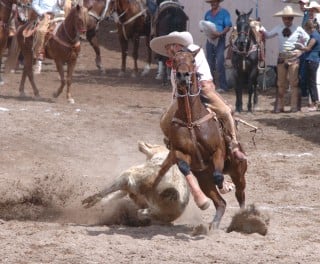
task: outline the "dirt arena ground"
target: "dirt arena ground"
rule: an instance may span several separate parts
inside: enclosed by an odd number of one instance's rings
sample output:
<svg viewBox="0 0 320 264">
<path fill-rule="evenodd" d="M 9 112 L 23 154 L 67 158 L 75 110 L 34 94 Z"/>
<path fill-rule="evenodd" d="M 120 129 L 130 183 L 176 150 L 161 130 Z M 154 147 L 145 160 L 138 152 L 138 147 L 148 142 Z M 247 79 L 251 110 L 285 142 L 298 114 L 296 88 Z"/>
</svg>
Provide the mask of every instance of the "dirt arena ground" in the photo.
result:
<svg viewBox="0 0 320 264">
<path fill-rule="evenodd" d="M 89 209 L 82 209 L 81 200 L 107 185 L 125 169 L 144 161 L 145 156 L 137 151 L 137 140 L 158 144 L 162 144 L 162 135 L 159 126 L 159 117 L 169 103 L 171 91 L 154 79 L 156 70 L 154 64 L 149 77 L 132 79 L 129 72 L 125 77 L 118 77 L 120 54 L 116 34 L 108 33 L 114 26 L 103 23 L 104 29 L 101 34 L 103 62 L 106 68 L 106 74 L 101 76 L 95 68 L 93 51 L 84 40 L 74 76 L 73 93 L 75 104 L 66 103 L 65 92 L 59 99 L 52 99 L 52 95 L 59 83 L 58 76 L 51 61 L 45 61 L 43 74 L 35 77 L 43 99 L 33 101 L 30 84 L 26 86 L 27 99 L 20 99 L 17 92 L 22 70 L 5 76 L 6 82 L 0 89 L 0 263 L 66 263 L 169 263 L 320 263 L 320 198 L 319 194 L 320 178 L 320 112 L 272 114 L 274 88 L 260 93 L 260 109 L 254 114 L 242 113 L 240 118 L 258 127 L 259 131 L 254 135 L 246 125 L 239 124 L 240 137 L 249 158 L 246 193 L 247 205 L 253 204 L 271 219 L 266 236 L 226 231 L 233 217 L 239 209 L 233 192 L 224 196 L 228 204 L 220 229 L 208 234 L 192 236 L 193 227 L 211 222 L 215 211 L 213 204 L 207 211 L 200 211 L 191 200 L 185 213 L 170 226 L 158 226 L 136 227 L 131 220 L 129 201 L 117 204 L 99 205 Z M 234 105 L 234 90 L 223 95 L 228 102 Z M 128 66 L 132 68 L 132 61 L 129 57 Z M 141 60 L 139 66 L 144 66 Z"/>
</svg>

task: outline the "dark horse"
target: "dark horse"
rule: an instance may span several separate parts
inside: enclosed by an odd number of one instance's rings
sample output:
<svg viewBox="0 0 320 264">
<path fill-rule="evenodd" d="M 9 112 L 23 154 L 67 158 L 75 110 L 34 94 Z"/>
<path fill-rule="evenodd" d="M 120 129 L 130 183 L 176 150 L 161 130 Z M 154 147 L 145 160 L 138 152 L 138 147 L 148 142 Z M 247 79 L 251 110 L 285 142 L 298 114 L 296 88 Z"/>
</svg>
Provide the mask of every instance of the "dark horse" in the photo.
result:
<svg viewBox="0 0 320 264">
<path fill-rule="evenodd" d="M 121 67 L 120 76 L 124 75 L 126 68 L 126 60 L 128 52 L 128 44 L 129 40 L 133 40 L 133 51 L 132 55 L 134 62 L 134 69 L 132 75 L 134 78 L 138 72 L 138 52 L 140 40 L 140 36 L 145 36 L 145 42 L 147 49 L 147 63 L 142 74 L 143 75 L 149 74 L 151 62 L 152 56 L 152 52 L 149 45 L 150 39 L 150 18 L 147 14 L 147 9 L 142 7 L 142 3 L 137 0 L 111 0 L 110 7 L 110 12 L 115 19 L 117 25 L 119 41 L 120 41 L 122 61 Z"/>
<path fill-rule="evenodd" d="M 14 4 L 18 4 L 18 0 L 1 0 L 0 5 L 0 67 L 1 69 L 2 61 L 2 54 L 6 47 L 7 49 L 7 44 L 9 36 L 9 20 L 11 16 L 13 3 Z M 2 80 L 1 73 L 0 74 L 0 85 L 4 85 L 4 81 Z"/>
<path fill-rule="evenodd" d="M 196 177 L 202 190 L 213 202 L 216 208 L 216 213 L 209 228 L 218 228 L 226 208 L 226 202 L 221 196 L 216 187 L 222 188 L 224 177 L 223 173 L 228 173 L 236 187 L 235 195 L 241 208 L 245 208 L 245 175 L 247 168 L 247 161 L 240 161 L 235 159 L 229 152 L 219 123 L 212 112 L 208 112 L 201 100 L 200 95 L 200 90 L 197 81 L 197 75 L 194 62 L 194 57 L 197 51 L 193 53 L 189 51 L 179 51 L 173 59 L 173 68 L 175 71 L 175 80 L 177 87 L 175 93 L 176 99 L 170 107 L 166 114 L 161 118 L 160 125 L 163 132 L 170 142 L 170 151 L 166 159 L 163 163 L 158 175 L 158 181 L 164 175 L 173 164 L 184 162 L 188 164 L 192 172 Z"/>
<path fill-rule="evenodd" d="M 254 34 L 252 27 L 250 26 L 250 22 L 249 18 L 252 12 L 252 8 L 248 13 L 240 12 L 236 9 L 237 18 L 236 23 L 237 30 L 236 35 L 237 33 L 236 39 L 234 43 L 232 43 L 233 47 L 232 56 L 232 63 L 234 71 L 236 98 L 236 102 L 235 107 L 237 112 L 242 112 L 243 110 L 242 96 L 244 87 L 247 83 L 248 91 L 248 111 L 251 112 L 255 109 L 254 108 L 258 103 L 257 84 L 257 80 L 259 72 L 258 67 L 258 51 L 259 47 Z M 253 106 L 252 103 L 252 98 L 253 100 Z"/>
<path fill-rule="evenodd" d="M 155 37 L 166 35 L 174 31 L 186 31 L 187 27 L 187 22 L 189 19 L 185 13 L 180 3 L 173 1 L 162 1 L 159 6 L 158 11 L 154 18 L 155 30 Z M 162 56 L 157 54 L 158 64 L 158 72 L 157 79 L 162 79 L 164 85 L 168 83 L 168 74 L 166 64 L 167 57 Z"/>
<path fill-rule="evenodd" d="M 80 49 L 79 35 L 86 31 L 87 26 L 88 12 L 87 8 L 77 5 L 72 8 L 70 12 L 67 16 L 64 21 L 57 25 L 56 33 L 49 33 L 45 46 L 45 52 L 46 58 L 53 59 L 55 62 L 60 78 L 60 86 L 53 96 L 56 98 L 61 94 L 66 83 L 67 83 L 67 101 L 74 104 L 74 99 L 72 98 L 70 89 L 72 81 L 72 77 Z M 35 97 L 39 97 L 39 91 L 35 84 L 33 72 L 32 68 L 34 61 L 33 51 L 32 47 L 33 47 L 34 36 L 24 37 L 24 30 L 28 27 L 29 23 L 27 23 L 18 29 L 17 36 L 18 43 L 24 58 L 24 66 L 19 88 L 20 96 L 25 96 L 24 88 L 26 77 L 28 77 L 34 92 Z M 65 79 L 63 66 L 67 63 L 67 79 Z"/>
</svg>

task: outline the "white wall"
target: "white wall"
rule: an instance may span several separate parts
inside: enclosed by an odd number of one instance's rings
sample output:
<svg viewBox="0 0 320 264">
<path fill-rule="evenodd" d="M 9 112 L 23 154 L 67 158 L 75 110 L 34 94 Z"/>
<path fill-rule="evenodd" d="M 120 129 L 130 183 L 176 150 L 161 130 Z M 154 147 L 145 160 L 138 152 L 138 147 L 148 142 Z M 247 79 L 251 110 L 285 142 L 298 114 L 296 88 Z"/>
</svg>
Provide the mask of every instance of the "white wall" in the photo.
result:
<svg viewBox="0 0 320 264">
<path fill-rule="evenodd" d="M 228 10 L 232 17 L 232 21 L 234 25 L 236 17 L 235 10 L 237 9 L 240 11 L 248 12 L 253 7 L 252 17 L 255 18 L 256 16 L 256 9 L 257 11 L 262 23 L 267 30 L 269 30 L 279 23 L 282 23 L 281 18 L 273 17 L 273 14 L 277 12 L 282 10 L 287 3 L 284 3 L 280 0 L 224 0 L 220 5 Z M 194 38 L 195 43 L 205 48 L 205 43 L 206 39 L 203 33 L 199 31 L 198 23 L 203 17 L 205 12 L 210 9 L 210 5 L 203 0 L 179 0 L 184 5 L 184 9 L 190 20 L 189 23 L 189 30 L 192 34 Z M 277 38 L 272 39 L 268 39 L 266 45 L 266 58 L 267 64 L 275 65 L 278 51 L 278 47 Z M 300 25 L 302 20 L 300 17 L 296 17 L 294 21 L 295 24 Z M 291 4 L 293 8 L 297 11 L 299 11 L 299 4 Z M 258 9 L 255 8 L 258 1 Z"/>
</svg>

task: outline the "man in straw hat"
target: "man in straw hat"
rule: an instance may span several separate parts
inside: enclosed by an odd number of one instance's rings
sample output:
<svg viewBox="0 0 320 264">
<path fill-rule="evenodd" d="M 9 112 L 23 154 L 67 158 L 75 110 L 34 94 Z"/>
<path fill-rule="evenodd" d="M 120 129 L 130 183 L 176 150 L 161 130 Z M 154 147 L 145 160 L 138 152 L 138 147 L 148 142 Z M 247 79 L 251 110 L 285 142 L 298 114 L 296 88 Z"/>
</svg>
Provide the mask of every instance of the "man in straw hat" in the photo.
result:
<svg viewBox="0 0 320 264">
<path fill-rule="evenodd" d="M 277 72 L 278 76 L 277 87 L 276 99 L 274 111 L 276 113 L 284 112 L 284 98 L 289 82 L 291 89 L 291 112 L 295 112 L 300 111 L 301 105 L 301 99 L 299 87 L 299 79 L 298 75 L 299 67 L 299 61 L 298 56 L 302 53 L 296 54 L 292 51 L 290 58 L 287 58 L 288 52 L 288 48 L 286 47 L 286 43 L 290 36 L 296 31 L 298 27 L 293 24 L 294 17 L 301 17 L 302 14 L 293 10 L 291 6 L 287 5 L 282 10 L 278 12 L 273 15 L 275 17 L 281 17 L 283 24 L 275 26 L 271 31 L 262 31 L 267 39 L 277 36 L 279 41 L 279 54 L 277 64 Z"/>
<path fill-rule="evenodd" d="M 218 82 L 219 92 L 224 92 L 228 90 L 228 87 L 226 79 L 225 64 L 225 59 L 224 54 L 226 43 L 226 35 L 232 27 L 231 17 L 229 12 L 224 8 L 220 7 L 220 3 L 224 0 L 204 0 L 211 5 L 211 9 L 206 12 L 204 16 L 204 20 L 212 22 L 216 25 L 216 32 L 212 32 L 211 42 L 208 38 L 206 45 L 206 50 L 208 62 L 210 67 L 211 73 L 214 77 L 214 73 L 217 72 L 218 76 Z M 212 40 L 218 40 L 217 44 L 215 45 Z"/>
<path fill-rule="evenodd" d="M 215 91 L 215 88 L 209 65 L 207 61 L 203 50 L 197 45 L 193 44 L 193 36 L 188 32 L 176 32 L 176 31 L 167 35 L 154 38 L 150 43 L 151 49 L 158 54 L 172 58 L 176 53 L 184 48 L 194 51 L 199 50 L 195 58 L 196 69 L 200 79 L 201 93 L 209 102 L 209 106 L 217 115 L 222 122 L 226 131 L 227 137 L 226 135 L 232 154 L 237 160 L 245 160 L 246 158 L 245 154 L 241 151 L 241 147 L 236 137 L 236 131 L 231 109 L 225 102 L 221 96 Z M 181 171 L 186 177 L 191 189 L 196 190 L 200 189 L 195 187 L 194 180 L 190 179 L 194 176 L 188 171 Z M 204 199 L 199 195 L 194 195 L 194 199 L 199 207 Z M 174 92 L 176 88 L 174 71 L 171 71 L 171 81 Z M 221 193 L 228 191 L 226 190 L 220 190 Z M 191 191 L 192 195 L 196 191 Z"/>
<path fill-rule="evenodd" d="M 34 57 L 37 61 L 36 67 L 34 71 L 35 73 L 39 74 L 41 71 L 42 60 L 44 59 L 44 46 L 45 36 L 48 30 L 49 25 L 51 20 L 54 16 L 63 12 L 61 8 L 58 3 L 58 0 L 32 0 L 31 7 L 33 11 L 30 18 L 31 22 L 33 20 L 35 24 L 38 24 L 36 34 L 35 41 L 33 49 Z"/>
</svg>

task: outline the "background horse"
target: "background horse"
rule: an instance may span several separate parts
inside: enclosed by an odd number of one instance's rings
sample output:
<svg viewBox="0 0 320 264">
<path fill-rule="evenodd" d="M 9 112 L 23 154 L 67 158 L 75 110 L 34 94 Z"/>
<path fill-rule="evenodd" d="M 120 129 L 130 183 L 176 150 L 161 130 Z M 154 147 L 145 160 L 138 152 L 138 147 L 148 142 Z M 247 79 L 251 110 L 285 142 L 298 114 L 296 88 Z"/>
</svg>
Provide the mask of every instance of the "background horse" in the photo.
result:
<svg viewBox="0 0 320 264">
<path fill-rule="evenodd" d="M 146 75 L 150 70 L 151 61 L 152 57 L 152 52 L 149 45 L 150 39 L 150 18 L 147 14 L 147 9 L 142 7 L 141 1 L 137 0 L 111 0 L 110 7 L 110 12 L 113 16 L 117 25 L 118 35 L 121 47 L 121 53 L 122 59 L 121 70 L 119 74 L 121 76 L 125 74 L 126 68 L 126 59 L 128 51 L 128 43 L 131 39 L 133 43 L 133 50 L 132 55 L 134 62 L 134 69 L 132 75 L 134 78 L 138 72 L 138 66 L 137 62 L 138 58 L 138 52 L 140 40 L 140 36 L 145 36 L 145 42 L 147 49 L 147 63 L 141 75 Z"/>
<path fill-rule="evenodd" d="M 177 53 L 173 59 L 173 69 L 175 69 L 175 79 L 177 87 L 175 93 L 176 99 L 167 112 L 161 119 L 160 124 L 162 131 L 169 140 L 170 144 L 170 151 L 159 172 L 158 179 L 164 175 L 173 164 L 183 162 L 190 166 L 192 173 L 196 176 L 200 186 L 203 191 L 213 202 L 216 208 L 216 213 L 209 228 L 218 228 L 226 207 L 226 203 L 215 186 L 222 190 L 224 182 L 224 177 L 223 173 L 229 173 L 236 188 L 236 197 L 241 208 L 245 207 L 245 175 L 247 168 L 247 161 L 238 161 L 230 154 L 223 136 L 219 123 L 212 112 L 210 114 L 200 100 L 200 90 L 197 81 L 196 71 L 194 63 L 194 53 L 187 51 L 182 51 Z"/>
<path fill-rule="evenodd" d="M 9 35 L 9 30 L 10 16 L 13 20 L 13 17 L 11 17 L 13 4 L 17 4 L 17 0 L 1 0 L 0 7 L 0 68 L 1 70 L 2 62 L 2 55 L 5 48 L 7 48 L 7 44 Z M 3 85 L 4 83 L 1 76 L 1 71 L 0 73 L 0 85 Z"/>
<path fill-rule="evenodd" d="M 258 51 L 259 47 L 254 34 L 252 27 L 250 26 L 250 22 L 249 18 L 252 12 L 252 8 L 248 13 L 240 12 L 236 9 L 237 18 L 236 23 L 237 30 L 236 34 L 236 38 L 235 42 L 231 44 L 232 46 L 232 62 L 234 75 L 236 96 L 236 102 L 235 107 L 237 112 L 242 112 L 243 110 L 242 96 L 243 92 L 243 88 L 247 85 L 248 89 L 248 111 L 252 112 L 258 103 L 257 84 L 257 80 L 259 72 L 258 67 Z M 252 99 L 253 101 L 253 107 L 252 104 Z"/>
<path fill-rule="evenodd" d="M 47 58 L 54 60 L 60 77 L 60 86 L 54 94 L 55 99 L 61 94 L 66 82 L 67 84 L 67 101 L 74 104 L 74 99 L 72 98 L 70 89 L 72 81 L 72 76 L 80 49 L 80 45 L 79 36 L 82 32 L 86 31 L 88 15 L 87 8 L 77 5 L 73 8 L 65 19 L 65 20 L 59 24 L 56 33 L 50 33 L 45 45 L 45 54 Z M 24 66 L 19 88 L 20 96 L 25 96 L 24 88 L 26 77 L 28 77 L 34 92 L 35 97 L 39 97 L 39 91 L 35 83 L 32 67 L 34 62 L 33 47 L 34 36 L 24 37 L 24 30 L 31 24 L 27 23 L 18 29 L 17 36 L 18 43 L 24 57 Z M 63 65 L 67 63 L 67 80 L 65 80 Z"/>
<path fill-rule="evenodd" d="M 162 1 L 159 6 L 158 12 L 155 16 L 154 20 L 155 28 L 155 37 L 166 35 L 174 31 L 186 31 L 187 27 L 187 22 L 189 19 L 183 10 L 183 6 L 179 3 L 174 1 Z M 162 79 L 165 86 L 168 82 L 168 73 L 166 63 L 167 57 L 162 56 L 157 54 L 158 64 L 158 73 L 156 79 Z"/>
<path fill-rule="evenodd" d="M 95 52 L 96 56 L 95 61 L 97 67 L 101 73 L 105 73 L 105 70 L 102 64 L 101 59 L 101 53 L 99 45 L 99 40 L 97 36 L 97 34 L 99 27 L 100 22 L 105 19 L 107 14 L 107 10 L 109 9 L 109 4 L 111 0 L 84 0 L 84 6 L 91 10 L 88 11 L 89 17 L 87 25 L 86 37 L 90 44 L 93 48 Z"/>
</svg>

